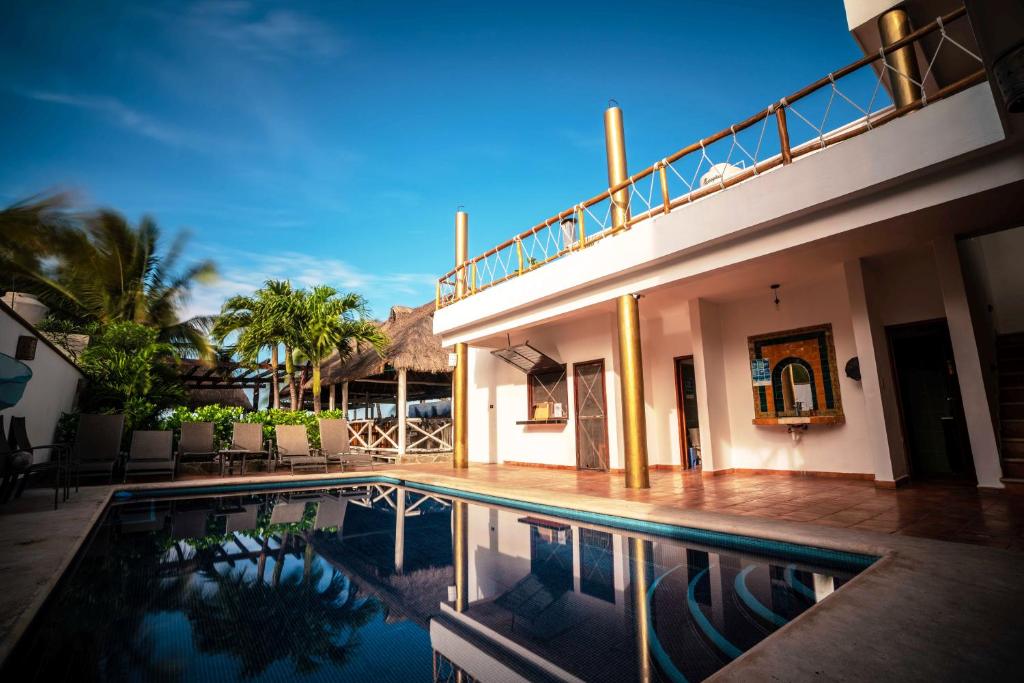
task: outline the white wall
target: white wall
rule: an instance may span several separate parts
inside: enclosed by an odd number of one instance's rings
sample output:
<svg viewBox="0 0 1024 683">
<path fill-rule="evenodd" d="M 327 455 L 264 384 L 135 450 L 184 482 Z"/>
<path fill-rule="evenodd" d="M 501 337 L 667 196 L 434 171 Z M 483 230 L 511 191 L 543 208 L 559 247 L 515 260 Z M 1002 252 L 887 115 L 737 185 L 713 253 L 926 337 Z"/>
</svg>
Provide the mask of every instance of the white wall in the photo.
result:
<svg viewBox="0 0 1024 683">
<path fill-rule="evenodd" d="M 868 425 L 860 383 L 846 377 L 843 368 L 848 359 L 857 355 L 851 322 L 848 298 L 841 269 L 837 268 L 826 280 L 795 286 L 783 286 L 780 291 L 781 303 L 777 311 L 765 293 L 744 300 L 719 303 L 721 321 L 731 445 L 727 453 L 715 453 L 715 468 L 769 469 L 853 473 L 874 473 L 870 444 L 867 434 Z M 839 387 L 846 423 L 838 426 L 812 425 L 799 442 L 795 444 L 785 427 L 752 425 L 754 414 L 747 337 L 753 335 L 782 331 L 831 322 L 839 371 Z"/>
<path fill-rule="evenodd" d="M 603 311 L 588 316 L 532 329 L 513 336 L 512 344 L 527 342 L 567 366 L 569 423 L 564 426 L 522 426 L 514 423 L 528 418 L 526 375 L 492 356 L 489 349 L 470 347 L 470 408 L 469 429 L 470 459 L 475 462 L 529 462 L 576 467 L 575 405 L 573 364 L 600 359 L 605 363 L 605 389 L 611 469 L 623 468 L 616 322 L 613 314 Z M 656 297 L 640 299 L 641 328 L 649 459 L 649 465 L 681 465 L 674 369 L 674 358 L 693 354 L 686 300 Z"/>
<path fill-rule="evenodd" d="M 969 270 L 975 281 L 980 279 L 987 305 L 992 305 L 992 322 L 998 334 L 1024 333 L 1024 269 L 1020 266 L 1024 258 L 1024 226 L 989 234 L 965 240 L 961 247 L 964 269 Z"/>
<path fill-rule="evenodd" d="M 9 428 L 11 416 L 26 416 L 28 434 L 32 443 L 38 445 L 52 443 L 58 421 L 62 413 L 71 411 L 74 405 L 78 383 L 82 376 L 78 369 L 41 339 L 37 343 L 35 360 L 22 361 L 32 369 L 33 374 L 19 403 L 0 412 L 4 419 L 5 434 Z M 0 352 L 15 357 L 18 337 L 28 335 L 39 337 L 34 330 L 13 317 L 7 308 L 0 308 Z M 37 451 L 34 458 L 38 461 L 45 459 L 48 454 L 44 451 Z"/>
</svg>

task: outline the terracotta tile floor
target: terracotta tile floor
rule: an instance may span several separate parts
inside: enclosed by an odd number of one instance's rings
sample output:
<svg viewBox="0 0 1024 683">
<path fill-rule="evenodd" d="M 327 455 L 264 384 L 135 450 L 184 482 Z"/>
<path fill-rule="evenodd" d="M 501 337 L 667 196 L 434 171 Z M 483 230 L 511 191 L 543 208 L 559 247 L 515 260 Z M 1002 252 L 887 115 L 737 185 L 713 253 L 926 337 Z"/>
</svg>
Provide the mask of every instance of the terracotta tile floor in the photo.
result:
<svg viewBox="0 0 1024 683">
<path fill-rule="evenodd" d="M 870 482 L 820 478 L 737 474 L 709 477 L 680 472 L 652 472 L 649 490 L 626 490 L 621 474 L 578 472 L 495 465 L 476 465 L 458 476 L 502 485 L 512 492 L 518 489 L 545 490 L 554 493 L 577 493 L 743 515 L 776 518 L 828 526 L 843 527 L 1024 550 L 1024 496 L 1000 492 L 979 492 L 974 485 L 939 483 L 917 484 L 895 490 L 879 489 Z M 456 473 L 448 466 L 422 465 L 414 467 L 433 470 L 450 476 Z"/>
<path fill-rule="evenodd" d="M 544 490 L 554 494 L 573 493 L 736 514 L 782 519 L 826 526 L 843 527 L 986 545 L 1024 551 L 1024 496 L 1001 492 L 979 492 L 973 484 L 921 483 L 894 490 L 876 488 L 871 482 L 823 478 L 749 474 L 734 474 L 705 478 L 696 473 L 652 471 L 650 490 L 626 490 L 622 474 L 616 474 L 496 465 L 473 465 L 461 473 L 442 463 L 391 467 L 386 469 L 429 471 L 498 485 L 513 494 L 517 490 Z M 219 479 L 214 474 L 188 473 L 178 479 Z"/>
</svg>

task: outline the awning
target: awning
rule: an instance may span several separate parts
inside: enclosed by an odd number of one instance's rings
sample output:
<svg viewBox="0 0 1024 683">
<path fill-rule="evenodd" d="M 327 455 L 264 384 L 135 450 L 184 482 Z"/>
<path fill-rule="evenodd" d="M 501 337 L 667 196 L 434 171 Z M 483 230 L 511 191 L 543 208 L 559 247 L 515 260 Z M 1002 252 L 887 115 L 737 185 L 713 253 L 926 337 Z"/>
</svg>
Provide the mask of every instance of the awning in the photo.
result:
<svg viewBox="0 0 1024 683">
<path fill-rule="evenodd" d="M 563 365 L 527 343 L 496 350 L 490 353 L 527 374 L 545 370 L 560 369 Z"/>
</svg>

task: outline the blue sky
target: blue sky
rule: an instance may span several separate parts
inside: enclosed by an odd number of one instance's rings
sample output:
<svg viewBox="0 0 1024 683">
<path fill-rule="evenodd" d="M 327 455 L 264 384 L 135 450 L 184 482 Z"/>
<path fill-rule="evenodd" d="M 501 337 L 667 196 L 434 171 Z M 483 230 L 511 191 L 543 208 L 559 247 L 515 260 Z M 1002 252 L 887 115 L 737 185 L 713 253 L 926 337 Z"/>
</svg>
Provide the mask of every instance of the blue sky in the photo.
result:
<svg viewBox="0 0 1024 683">
<path fill-rule="evenodd" d="M 453 212 L 463 204 L 471 219 L 471 253 L 477 253 L 600 190 L 605 183 L 601 113 L 611 97 L 624 108 L 630 166 L 637 169 L 730 124 L 861 55 L 846 28 L 841 0 L 774 2 L 515 3 L 393 2 L 265 2 L 238 0 L 151 2 L 8 2 L 0 10 L 0 126 L 5 144 L 0 172 L 0 202 L 7 204 L 53 187 L 78 190 L 86 203 L 115 207 L 134 219 L 151 213 L 168 234 L 187 228 L 193 234 L 192 255 L 217 260 L 222 278 L 197 292 L 188 312 L 213 312 L 229 294 L 253 290 L 267 277 L 289 277 L 300 283 L 325 282 L 364 293 L 379 317 L 394 303 L 413 305 L 433 299 L 433 279 L 453 265 Z"/>
</svg>

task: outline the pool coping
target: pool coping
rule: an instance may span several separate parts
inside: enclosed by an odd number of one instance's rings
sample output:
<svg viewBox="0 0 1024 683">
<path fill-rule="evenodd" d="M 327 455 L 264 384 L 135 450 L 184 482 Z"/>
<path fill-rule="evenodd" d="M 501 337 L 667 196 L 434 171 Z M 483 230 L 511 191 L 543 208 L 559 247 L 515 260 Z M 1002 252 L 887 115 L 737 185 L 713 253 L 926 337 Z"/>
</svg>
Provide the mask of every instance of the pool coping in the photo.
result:
<svg viewBox="0 0 1024 683">
<path fill-rule="evenodd" d="M 871 675 L 893 675 L 892 665 L 899 662 L 901 678 L 952 679 L 958 669 L 978 677 L 980 671 L 1000 672 L 1016 663 L 1015 646 L 1024 636 L 1021 620 L 1009 617 L 1024 612 L 1024 592 L 1017 587 L 1017 571 L 1024 553 L 943 541 L 816 525 L 809 523 L 690 509 L 574 493 L 550 493 L 516 489 L 512 496 L 498 484 L 408 468 L 386 468 L 371 472 L 243 477 L 220 480 L 138 483 L 112 486 L 58 569 L 0 643 L 1 666 L 76 556 L 115 493 L 181 489 L 214 491 L 225 486 L 302 488 L 356 480 L 377 480 L 384 484 L 439 488 L 456 497 L 462 493 L 676 527 L 682 527 L 880 558 L 837 593 L 800 615 L 714 674 L 713 680 L 740 680 L 754 676 L 784 680 L 822 675 L 834 680 L 862 680 Z M 932 596 L 909 610 L 889 609 L 911 585 L 915 598 Z M 946 641 L 960 644 L 955 650 L 940 647 Z M 974 656 L 953 657 L 970 650 L 975 639 Z"/>
</svg>

